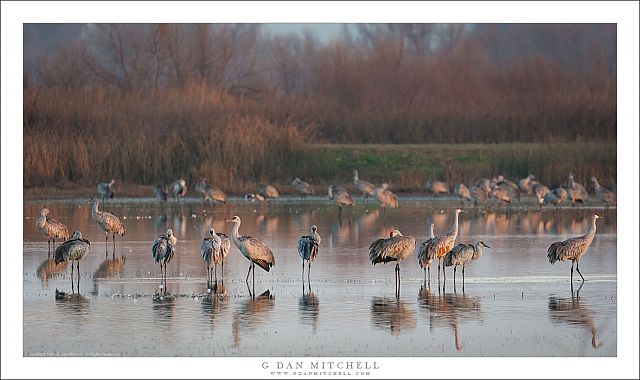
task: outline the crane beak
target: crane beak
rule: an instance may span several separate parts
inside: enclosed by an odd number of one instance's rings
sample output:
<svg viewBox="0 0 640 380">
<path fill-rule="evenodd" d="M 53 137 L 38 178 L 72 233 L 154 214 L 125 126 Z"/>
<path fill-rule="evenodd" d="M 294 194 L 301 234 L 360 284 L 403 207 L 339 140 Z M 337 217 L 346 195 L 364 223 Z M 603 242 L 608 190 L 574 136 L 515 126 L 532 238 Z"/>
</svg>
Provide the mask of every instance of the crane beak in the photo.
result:
<svg viewBox="0 0 640 380">
<path fill-rule="evenodd" d="M 492 248 L 484 243 L 482 243 L 483 246 L 487 248 Z"/>
</svg>

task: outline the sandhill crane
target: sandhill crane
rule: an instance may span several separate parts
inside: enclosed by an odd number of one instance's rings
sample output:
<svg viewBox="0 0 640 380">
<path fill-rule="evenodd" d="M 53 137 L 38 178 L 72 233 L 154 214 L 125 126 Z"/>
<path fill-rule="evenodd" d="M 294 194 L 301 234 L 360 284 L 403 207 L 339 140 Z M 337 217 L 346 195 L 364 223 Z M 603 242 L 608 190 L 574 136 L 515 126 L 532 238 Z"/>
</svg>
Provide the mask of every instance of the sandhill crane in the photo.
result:
<svg viewBox="0 0 640 380">
<path fill-rule="evenodd" d="M 102 200 L 106 202 L 109 198 L 113 198 L 114 194 L 112 187 L 115 181 L 116 180 L 112 179 L 107 184 L 106 182 L 102 182 L 97 185 L 97 190 L 100 195 L 102 199 Z"/>
<path fill-rule="evenodd" d="M 438 259 L 438 279 L 440 276 L 441 261 L 445 256 L 454 246 L 458 234 L 459 218 L 459 214 L 464 212 L 462 209 L 456 208 L 454 218 L 454 223 L 451 229 L 447 234 L 430 239 L 426 247 L 427 253 L 427 260 L 432 260 Z M 447 275 L 444 271 L 444 266 L 442 266 L 444 275 Z"/>
<path fill-rule="evenodd" d="M 491 182 L 489 179 L 485 178 L 480 178 L 476 183 L 476 187 L 483 191 L 487 196 L 490 193 L 491 189 Z"/>
<path fill-rule="evenodd" d="M 170 185 L 171 193 L 171 194 L 174 199 L 175 200 L 179 200 L 180 197 L 184 198 L 187 194 L 187 188 L 186 181 L 183 179 L 179 179 L 175 181 Z"/>
<path fill-rule="evenodd" d="M 278 198 L 279 194 L 277 190 L 274 186 L 266 184 L 260 184 L 257 190 L 257 194 L 259 194 L 263 196 L 263 197 L 267 199 L 272 198 Z"/>
<path fill-rule="evenodd" d="M 215 263 L 217 258 L 220 254 L 220 248 L 222 243 L 220 237 L 216 234 L 215 230 L 212 226 L 209 230 L 209 236 L 203 239 L 201 246 L 201 254 L 204 260 L 207 267 L 207 284 L 212 283 L 211 273 L 212 271 L 212 263 L 215 279 L 216 284 L 217 282 L 216 264 Z"/>
<path fill-rule="evenodd" d="M 314 261 L 318 253 L 318 250 L 321 239 L 320 235 L 317 232 L 317 226 L 312 224 L 311 228 L 312 234 L 309 236 L 303 236 L 299 239 L 298 244 L 298 253 L 302 260 L 302 279 L 304 283 L 304 265 L 305 259 L 308 263 L 308 280 L 310 283 L 310 270 L 311 262 Z"/>
<path fill-rule="evenodd" d="M 425 186 L 427 191 L 436 194 L 447 194 L 449 193 L 449 189 L 446 183 L 439 181 L 435 180 L 431 181 L 431 180 L 426 182 Z"/>
<path fill-rule="evenodd" d="M 529 174 L 526 178 L 520 180 L 518 184 L 518 187 L 520 192 L 526 194 L 531 194 L 536 183 L 533 181 L 535 178 L 533 174 Z"/>
<path fill-rule="evenodd" d="M 588 197 L 588 193 L 584 187 L 580 184 L 574 181 L 574 174 L 570 172 L 568 180 L 568 187 L 567 189 L 568 193 L 568 197 L 571 202 L 572 207 L 577 203 L 583 204 L 587 201 Z"/>
<path fill-rule="evenodd" d="M 489 192 L 486 192 L 478 187 L 474 186 L 473 186 L 469 189 L 471 197 L 473 200 L 475 205 L 481 204 L 485 205 L 487 201 L 487 197 Z"/>
<path fill-rule="evenodd" d="M 571 273 L 571 283 L 573 283 L 573 275 L 574 265 L 583 282 L 584 278 L 579 270 L 579 262 L 583 255 L 585 254 L 592 242 L 596 232 L 596 220 L 603 217 L 594 214 L 592 218 L 592 225 L 588 233 L 582 236 L 571 238 L 561 242 L 554 243 L 548 248 L 547 255 L 550 263 L 553 264 L 558 261 L 572 260 Z"/>
<path fill-rule="evenodd" d="M 387 188 L 389 187 L 387 183 L 383 183 L 380 188 L 376 188 L 374 193 L 377 199 L 380 203 L 383 208 L 389 207 L 394 208 L 398 207 L 399 202 L 397 196 Z"/>
<path fill-rule="evenodd" d="M 53 240 L 54 250 L 55 248 L 55 239 L 64 240 L 69 239 L 69 233 L 66 226 L 62 223 L 52 218 L 48 217 L 50 211 L 46 208 L 41 209 L 41 216 L 36 219 L 35 226 L 39 230 L 41 234 L 47 237 L 48 245 L 48 257 L 51 253 L 51 240 Z"/>
<path fill-rule="evenodd" d="M 243 199 L 246 201 L 251 202 L 255 202 L 256 200 L 261 202 L 265 200 L 266 198 L 260 194 L 252 193 L 246 193 L 243 195 Z"/>
<path fill-rule="evenodd" d="M 250 262 L 249 270 L 247 274 L 246 281 L 248 286 L 248 277 L 253 269 L 253 283 L 255 286 L 255 264 L 256 264 L 269 273 L 271 267 L 275 266 L 275 259 L 273 253 L 266 244 L 254 237 L 247 235 L 239 235 L 239 227 L 241 223 L 241 219 L 237 216 L 234 216 L 225 222 L 233 222 L 234 226 L 231 235 L 231 239 L 239 250 Z"/>
<path fill-rule="evenodd" d="M 418 260 L 421 267 L 425 273 L 425 283 L 427 279 L 427 270 L 430 280 L 430 267 L 433 260 L 428 257 L 428 252 L 427 248 L 432 242 L 435 237 L 435 224 L 431 222 L 430 227 L 430 234 L 429 239 L 421 243 L 417 251 Z"/>
<path fill-rule="evenodd" d="M 557 188 L 552 191 L 544 196 L 544 203 L 553 204 L 556 208 L 556 209 L 560 208 L 563 203 L 564 203 L 568 196 L 568 191 L 563 188 Z"/>
<path fill-rule="evenodd" d="M 617 202 L 617 197 L 615 193 L 601 186 L 595 176 L 591 176 L 591 180 L 594 184 L 595 194 L 605 203 L 606 207 L 608 207 L 611 205 L 615 206 Z"/>
<path fill-rule="evenodd" d="M 498 186 L 509 193 L 510 199 L 517 195 L 518 201 L 520 198 L 520 190 L 518 186 L 513 182 L 505 178 L 504 176 L 500 175 L 497 179 L 496 185 Z"/>
<path fill-rule="evenodd" d="M 463 290 L 464 290 L 465 267 L 470 261 L 479 259 L 482 254 L 482 247 L 491 248 L 482 241 L 478 241 L 474 244 L 459 244 L 449 251 L 443 260 L 444 266 L 454 266 L 454 287 L 455 285 L 455 279 L 457 266 L 462 264 Z"/>
<path fill-rule="evenodd" d="M 154 197 L 158 199 L 162 202 L 167 201 L 167 193 L 164 187 L 159 184 L 157 184 L 154 188 L 154 192 L 153 190 Z"/>
<path fill-rule="evenodd" d="M 161 276 L 161 282 L 163 283 L 165 292 L 166 292 L 166 266 L 172 259 L 175 253 L 175 246 L 177 242 L 177 238 L 173 234 L 172 229 L 168 229 L 165 233 L 159 235 L 154 241 L 152 245 L 152 256 L 155 262 L 160 264 Z"/>
<path fill-rule="evenodd" d="M 471 195 L 470 190 L 462 183 L 460 183 L 455 186 L 454 191 L 456 195 L 464 200 L 465 199 L 469 201 L 471 201 Z"/>
<path fill-rule="evenodd" d="M 331 185 L 328 189 L 328 199 L 335 201 L 338 205 L 339 209 L 339 217 L 341 214 L 343 206 L 348 206 L 355 207 L 355 201 L 351 195 L 349 194 L 347 190 L 342 187 L 334 185 Z"/>
<path fill-rule="evenodd" d="M 533 191 L 540 209 L 541 211 L 544 202 L 545 196 L 550 193 L 550 191 L 548 187 L 544 185 L 540 184 L 538 184 L 534 186 Z"/>
<path fill-rule="evenodd" d="M 390 237 L 375 240 L 370 246 L 369 257 L 373 265 L 380 263 L 385 263 L 392 261 L 396 261 L 395 271 L 396 289 L 396 295 L 399 295 L 400 285 L 400 264 L 404 259 L 412 254 L 416 247 L 416 241 L 415 237 L 409 236 L 403 236 L 399 230 L 395 230 L 390 233 Z"/>
<path fill-rule="evenodd" d="M 374 185 L 368 181 L 359 179 L 358 170 L 353 170 L 353 182 L 357 190 L 361 192 L 365 199 L 365 202 L 369 196 L 375 196 L 375 191 L 376 189 Z"/>
<path fill-rule="evenodd" d="M 75 231 L 70 239 L 59 245 L 55 250 L 55 263 L 58 264 L 68 260 L 72 261 L 71 265 L 72 293 L 73 291 L 73 261 L 76 261 L 78 280 L 78 292 L 79 290 L 79 282 L 80 278 L 79 265 L 79 261 L 90 251 L 90 243 L 87 239 L 83 239 L 80 231 Z"/>
<path fill-rule="evenodd" d="M 312 195 L 314 194 L 314 190 L 312 186 L 308 183 L 296 177 L 292 183 L 291 185 L 293 186 L 296 191 L 304 197 L 308 195 Z"/>
<path fill-rule="evenodd" d="M 218 202 L 226 204 L 227 202 L 227 196 L 221 189 L 208 185 L 204 176 L 199 183 L 195 185 L 195 190 L 203 195 L 203 203 L 212 202 Z"/>
<path fill-rule="evenodd" d="M 114 254 L 115 254 L 115 235 L 125 236 L 126 228 L 120 219 L 114 215 L 108 212 L 98 210 L 99 202 L 96 198 L 92 198 L 89 202 L 92 206 L 92 218 L 105 233 L 105 252 L 107 252 L 108 235 L 112 234 Z"/>
<path fill-rule="evenodd" d="M 511 205 L 512 196 L 511 196 L 510 192 L 498 185 L 497 185 L 492 188 L 492 189 L 490 193 L 490 196 L 494 198 L 499 202 L 503 202 L 507 204 Z"/>
</svg>

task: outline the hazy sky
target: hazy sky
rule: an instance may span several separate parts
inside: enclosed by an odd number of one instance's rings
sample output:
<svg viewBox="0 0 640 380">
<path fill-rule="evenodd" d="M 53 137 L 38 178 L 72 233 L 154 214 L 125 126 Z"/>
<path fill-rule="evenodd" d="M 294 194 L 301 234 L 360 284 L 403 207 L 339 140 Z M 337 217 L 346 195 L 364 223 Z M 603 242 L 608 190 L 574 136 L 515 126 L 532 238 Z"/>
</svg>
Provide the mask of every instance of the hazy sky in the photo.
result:
<svg viewBox="0 0 640 380">
<path fill-rule="evenodd" d="M 308 29 L 314 32 L 316 36 L 323 40 L 329 40 L 338 35 L 340 32 L 344 24 L 318 23 L 296 24 L 290 23 L 292 24 L 263 24 L 263 30 L 277 34 L 300 33 L 307 29 Z"/>
</svg>

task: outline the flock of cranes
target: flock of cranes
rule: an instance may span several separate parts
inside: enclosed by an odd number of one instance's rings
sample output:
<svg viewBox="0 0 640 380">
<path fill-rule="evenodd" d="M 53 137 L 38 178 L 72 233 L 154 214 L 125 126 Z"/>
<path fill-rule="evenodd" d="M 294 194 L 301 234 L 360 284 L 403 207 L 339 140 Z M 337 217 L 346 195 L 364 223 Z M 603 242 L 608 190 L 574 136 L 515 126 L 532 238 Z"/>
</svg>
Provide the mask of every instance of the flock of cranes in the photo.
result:
<svg viewBox="0 0 640 380">
<path fill-rule="evenodd" d="M 453 225 L 447 233 L 436 236 L 434 223 L 429 226 L 429 238 L 418 246 L 416 237 L 405 236 L 398 230 L 393 230 L 388 237 L 376 239 L 369 247 L 369 258 L 372 264 L 395 262 L 395 274 L 396 296 L 400 294 L 400 264 L 415 252 L 420 266 L 424 271 L 426 281 L 431 279 L 430 267 L 434 260 L 438 260 L 438 281 L 440 281 L 440 268 L 446 282 L 446 267 L 454 266 L 454 285 L 457 267 L 462 265 L 463 287 L 466 265 L 482 256 L 482 247 L 490 248 L 484 241 L 456 244 L 460 214 L 464 212 L 461 208 L 455 208 Z M 255 237 L 238 233 L 242 221 L 239 216 L 234 216 L 225 222 L 234 223 L 230 237 L 223 233 L 217 233 L 212 226 L 201 244 L 201 254 L 207 270 L 207 283 L 217 283 L 217 266 L 221 267 L 222 275 L 224 280 L 224 264 L 233 242 L 239 251 L 250 263 L 245 282 L 249 285 L 249 276 L 253 271 L 253 281 L 255 285 L 255 269 L 256 265 L 268 272 L 275 266 L 275 256 L 267 244 Z M 79 271 L 79 261 L 89 252 L 90 242 L 83 238 L 80 231 L 75 231 L 70 238 L 65 225 L 49 216 L 49 210 L 44 208 L 35 224 L 42 235 L 46 236 L 49 244 L 53 240 L 55 251 L 55 262 L 76 261 L 76 267 Z M 573 274 L 574 266 L 583 282 L 584 278 L 579 269 L 579 261 L 587 251 L 594 238 L 596 230 L 596 220 L 603 217 L 593 214 L 591 227 L 585 235 L 554 243 L 548 248 L 547 257 L 551 264 L 561 261 L 571 261 L 571 283 L 573 283 Z M 160 265 L 162 280 L 161 288 L 166 289 L 166 268 L 176 253 L 177 239 L 169 228 L 165 233 L 160 234 L 152 243 L 151 250 L 153 260 Z M 120 218 L 108 212 L 99 210 L 99 201 L 95 198 L 90 199 L 92 219 L 105 234 L 105 252 L 107 252 L 108 239 L 111 234 L 115 252 L 115 235 L 125 236 L 126 228 Z M 317 226 L 313 224 L 310 235 L 301 236 L 297 245 L 298 254 L 302 260 L 302 276 L 304 284 L 304 265 L 308 262 L 308 271 L 307 278 L 310 283 L 310 267 L 320 251 L 321 238 Z M 340 205 L 353 205 L 354 201 L 344 188 L 332 185 L 329 189 L 330 198 Z M 359 180 L 355 171 L 354 183 L 362 188 L 363 195 L 373 188 L 373 193 L 379 195 L 380 191 L 368 182 Z M 275 196 L 277 191 L 266 186 L 262 189 L 264 194 Z M 55 239 L 66 240 L 56 248 Z M 177 194 L 183 193 L 183 187 L 177 190 Z M 182 181 L 176 181 L 177 185 L 183 186 Z M 206 186 L 204 178 L 202 184 Z"/>
</svg>

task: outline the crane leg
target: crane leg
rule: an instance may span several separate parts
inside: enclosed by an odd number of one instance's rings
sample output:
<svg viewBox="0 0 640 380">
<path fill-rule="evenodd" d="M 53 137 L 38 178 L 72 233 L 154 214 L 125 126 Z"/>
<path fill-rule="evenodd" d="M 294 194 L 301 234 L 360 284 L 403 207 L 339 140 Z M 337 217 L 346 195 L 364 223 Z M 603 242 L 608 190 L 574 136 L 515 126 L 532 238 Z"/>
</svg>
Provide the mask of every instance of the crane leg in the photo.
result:
<svg viewBox="0 0 640 380">
<path fill-rule="evenodd" d="M 453 277 L 454 288 L 455 290 L 456 280 L 456 275 L 457 265 L 455 265 L 454 268 L 454 279 Z"/>
<path fill-rule="evenodd" d="M 465 267 L 463 264 L 462 271 L 462 279 L 463 277 L 462 286 L 463 292 L 464 294 L 465 278 Z"/>
<path fill-rule="evenodd" d="M 214 263 L 214 280 L 217 285 L 217 264 Z"/>
<path fill-rule="evenodd" d="M 224 261 L 222 261 L 221 265 L 221 269 L 222 283 L 224 280 Z"/>
<path fill-rule="evenodd" d="M 113 253 L 115 256 L 115 234 L 112 235 L 113 245 Z"/>
<path fill-rule="evenodd" d="M 310 284 L 310 273 L 311 261 L 309 261 L 308 264 L 308 280 Z"/>
<path fill-rule="evenodd" d="M 249 275 L 251 272 L 252 266 L 252 262 L 249 266 L 249 268 L 246 278 L 246 282 L 248 285 L 248 281 Z"/>
<path fill-rule="evenodd" d="M 581 273 L 579 269 L 579 261 L 577 261 L 576 264 L 576 269 L 580 276 L 582 280 L 583 283 L 585 280 Z"/>
<path fill-rule="evenodd" d="M 304 260 L 303 258 L 302 265 L 302 280 L 304 283 Z"/>
<path fill-rule="evenodd" d="M 77 275 L 77 286 L 78 292 L 79 294 L 80 278 L 79 263 L 79 259 L 76 263 Z M 73 266 L 73 261 L 72 264 Z"/>
<path fill-rule="evenodd" d="M 252 263 L 252 287 L 255 295 L 255 263 Z"/>
<path fill-rule="evenodd" d="M 571 285 L 573 282 L 573 275 L 575 263 L 575 261 L 572 261 L 571 272 Z"/>
<path fill-rule="evenodd" d="M 107 258 L 108 250 L 108 234 L 105 233 L 105 258 Z"/>
<path fill-rule="evenodd" d="M 51 251 L 51 242 L 48 238 L 48 257 L 50 257 Z"/>
</svg>

